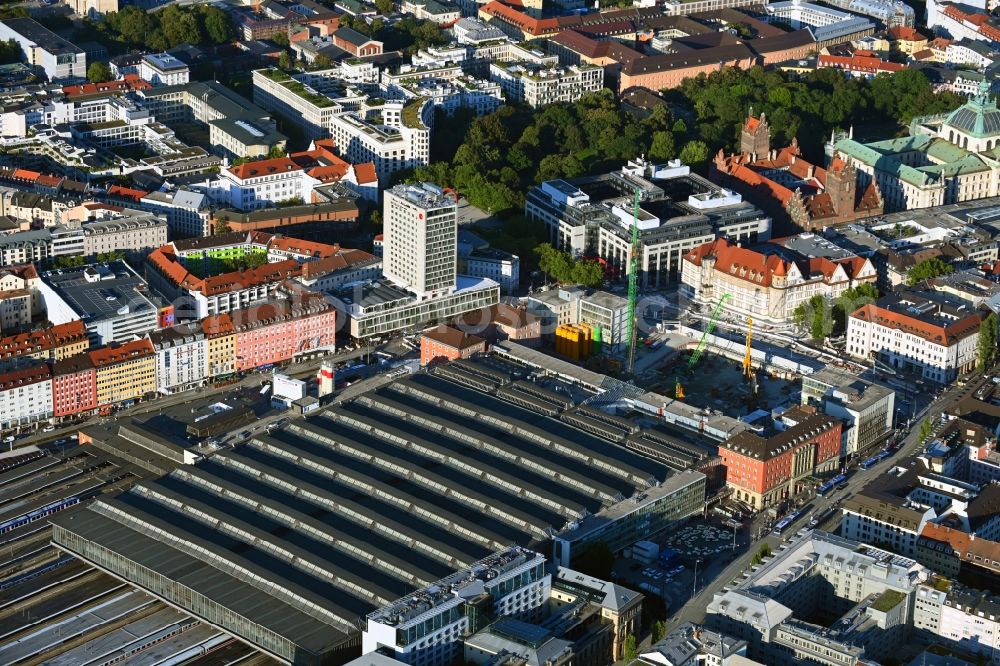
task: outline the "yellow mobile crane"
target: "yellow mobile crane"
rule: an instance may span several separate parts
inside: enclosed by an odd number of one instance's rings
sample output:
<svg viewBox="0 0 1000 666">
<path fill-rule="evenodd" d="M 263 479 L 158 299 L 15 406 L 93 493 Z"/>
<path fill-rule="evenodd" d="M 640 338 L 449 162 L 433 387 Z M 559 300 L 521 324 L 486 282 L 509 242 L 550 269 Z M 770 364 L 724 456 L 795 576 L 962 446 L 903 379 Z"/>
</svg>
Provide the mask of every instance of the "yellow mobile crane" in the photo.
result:
<svg viewBox="0 0 1000 666">
<path fill-rule="evenodd" d="M 745 355 L 743 361 L 743 373 L 746 379 L 751 380 L 754 373 L 752 365 L 752 361 L 751 350 L 753 322 L 752 318 L 748 316 L 747 323 L 746 344 Z"/>
</svg>

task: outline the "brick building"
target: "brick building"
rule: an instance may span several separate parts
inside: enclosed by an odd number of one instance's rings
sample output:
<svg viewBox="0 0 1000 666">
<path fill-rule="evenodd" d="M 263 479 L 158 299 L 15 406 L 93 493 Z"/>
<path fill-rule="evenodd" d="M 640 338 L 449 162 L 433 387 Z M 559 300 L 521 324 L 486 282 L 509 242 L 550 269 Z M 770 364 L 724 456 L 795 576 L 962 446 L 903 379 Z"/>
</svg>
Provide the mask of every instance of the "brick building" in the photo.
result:
<svg viewBox="0 0 1000 666">
<path fill-rule="evenodd" d="M 710 41 L 694 42 L 690 48 L 675 53 L 642 57 L 623 62 L 618 80 L 620 93 L 634 86 L 639 86 L 654 90 L 659 90 L 678 87 L 684 79 L 719 71 L 728 66 L 749 69 L 757 64 L 769 65 L 789 60 L 805 58 L 817 50 L 817 43 L 808 29 L 801 29 L 793 32 L 747 40 L 732 38 L 720 38 L 716 44 Z"/>
<path fill-rule="evenodd" d="M 486 349 L 486 341 L 482 338 L 448 326 L 440 325 L 425 331 L 421 337 L 421 365 L 425 366 L 433 362 L 463 358 L 467 358 L 477 353 L 483 353 Z"/>
<path fill-rule="evenodd" d="M 58 418 L 85 413 L 97 409 L 96 376 L 95 368 L 89 354 L 83 353 L 57 361 L 53 365 L 53 415 Z"/>
<path fill-rule="evenodd" d="M 315 237 L 327 238 L 331 234 L 351 230 L 355 227 L 359 212 L 357 203 L 354 199 L 344 198 L 338 200 L 278 208 L 270 207 L 247 212 L 225 209 L 215 210 L 211 223 L 213 227 L 223 222 L 234 232 L 262 231 L 280 233 L 291 233 L 300 238 Z M 364 172 L 363 179 L 364 183 L 377 182 L 377 176 L 362 165 L 356 165 L 359 175 Z"/>
<path fill-rule="evenodd" d="M 793 139 L 791 145 L 780 149 L 771 149 L 771 131 L 765 115 L 756 118 L 751 112 L 741 129 L 739 153 L 727 155 L 720 149 L 711 166 L 712 179 L 737 191 L 772 215 L 776 226 L 785 226 L 784 231 L 814 230 L 883 213 L 883 200 L 874 180 L 862 189 L 859 185 L 858 169 L 835 156 L 828 168 L 824 169 L 803 159 L 797 141 Z"/>
<path fill-rule="evenodd" d="M 464 314 L 455 321 L 455 325 L 462 330 L 475 334 L 486 339 L 490 345 L 503 340 L 513 340 L 532 347 L 541 345 L 541 317 L 531 313 L 526 308 L 500 303 L 487 309 L 475 310 Z"/>
<path fill-rule="evenodd" d="M 336 30 L 332 35 L 334 45 L 350 53 L 356 57 L 375 55 L 383 53 L 383 43 L 377 40 L 373 40 L 362 34 L 350 28 L 344 27 Z"/>
<path fill-rule="evenodd" d="M 839 420 L 817 412 L 813 407 L 801 406 L 787 411 L 769 434 L 762 436 L 748 430 L 735 435 L 719 445 L 719 454 L 726 469 L 726 484 L 733 489 L 733 497 L 757 510 L 780 504 L 805 490 L 814 476 L 837 470 L 839 463 L 842 424 Z"/>
</svg>

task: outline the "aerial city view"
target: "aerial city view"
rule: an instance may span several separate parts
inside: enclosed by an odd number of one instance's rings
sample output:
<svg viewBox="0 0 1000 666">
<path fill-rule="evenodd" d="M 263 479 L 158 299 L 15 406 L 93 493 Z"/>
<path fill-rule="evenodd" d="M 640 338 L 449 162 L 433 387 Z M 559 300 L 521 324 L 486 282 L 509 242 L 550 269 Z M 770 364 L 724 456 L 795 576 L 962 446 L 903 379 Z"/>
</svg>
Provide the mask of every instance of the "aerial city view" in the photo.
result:
<svg viewBox="0 0 1000 666">
<path fill-rule="evenodd" d="M 0 4 L 0 666 L 793 666 L 1000 666 L 1000 0 L 113 0 L 6 0 Z"/>
</svg>

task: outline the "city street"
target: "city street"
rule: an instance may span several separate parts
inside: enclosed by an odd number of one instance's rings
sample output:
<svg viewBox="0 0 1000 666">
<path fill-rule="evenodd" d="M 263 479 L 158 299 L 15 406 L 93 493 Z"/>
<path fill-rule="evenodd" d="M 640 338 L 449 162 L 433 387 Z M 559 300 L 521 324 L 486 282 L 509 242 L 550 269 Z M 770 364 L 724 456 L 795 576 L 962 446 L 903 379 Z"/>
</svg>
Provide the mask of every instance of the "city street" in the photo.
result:
<svg viewBox="0 0 1000 666">
<path fill-rule="evenodd" d="M 920 451 L 919 425 L 926 417 L 937 423 L 942 412 L 958 401 L 972 394 L 981 381 L 970 381 L 964 388 L 954 384 L 944 391 L 939 398 L 919 412 L 913 420 L 911 432 L 906 435 L 895 454 L 868 470 L 857 469 L 849 476 L 846 489 L 835 491 L 813 500 L 810 515 L 820 515 L 852 495 L 874 478 L 896 465 L 908 465 L 913 462 L 912 457 Z M 668 631 L 684 622 L 702 623 L 705 619 L 705 609 L 716 593 L 750 566 L 750 561 L 763 543 L 767 543 L 773 552 L 777 552 L 785 537 L 793 534 L 807 523 L 808 517 L 804 515 L 785 531 L 784 538 L 767 532 L 711 581 L 702 580 L 705 584 L 680 611 L 669 618 L 667 624 Z M 831 519 L 829 523 L 836 524 L 840 522 Z"/>
</svg>

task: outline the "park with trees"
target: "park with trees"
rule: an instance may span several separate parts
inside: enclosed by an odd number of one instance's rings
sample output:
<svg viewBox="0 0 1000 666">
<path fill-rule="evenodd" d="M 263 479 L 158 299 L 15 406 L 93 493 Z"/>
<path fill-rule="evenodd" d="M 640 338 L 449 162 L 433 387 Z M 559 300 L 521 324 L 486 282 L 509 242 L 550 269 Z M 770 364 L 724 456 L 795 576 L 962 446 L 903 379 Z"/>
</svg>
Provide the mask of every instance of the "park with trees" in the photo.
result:
<svg viewBox="0 0 1000 666">
<path fill-rule="evenodd" d="M 612 91 L 605 89 L 570 103 L 549 104 L 539 110 L 508 103 L 492 113 L 478 118 L 461 113 L 445 121 L 450 131 L 435 133 L 430 164 L 404 176 L 433 181 L 459 190 L 475 205 L 490 212 L 507 213 L 522 208 L 525 192 L 541 181 L 607 172 L 640 155 L 657 162 L 678 158 L 704 174 L 711 158 L 719 149 L 735 150 L 748 107 L 767 114 L 779 145 L 797 137 L 806 158 L 821 164 L 824 144 L 833 132 L 862 124 L 876 131 L 894 134 L 917 115 L 949 111 L 964 102 L 962 97 L 949 92 L 935 92 L 923 72 L 910 70 L 876 76 L 871 79 L 845 78 L 838 70 L 820 69 L 803 76 L 756 67 L 746 70 L 731 68 L 685 80 L 679 88 L 664 92 L 669 104 L 656 107 L 645 118 L 625 111 Z"/>
<path fill-rule="evenodd" d="M 127 49 L 162 51 L 184 44 L 201 45 L 221 44 L 233 40 L 235 33 L 228 13 L 211 5 L 182 6 L 171 4 L 156 12 L 148 12 L 133 5 L 126 5 L 119 11 L 107 14 L 102 22 L 89 22 L 88 28 L 93 29 L 105 41 L 117 43 Z"/>
</svg>

